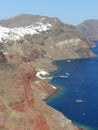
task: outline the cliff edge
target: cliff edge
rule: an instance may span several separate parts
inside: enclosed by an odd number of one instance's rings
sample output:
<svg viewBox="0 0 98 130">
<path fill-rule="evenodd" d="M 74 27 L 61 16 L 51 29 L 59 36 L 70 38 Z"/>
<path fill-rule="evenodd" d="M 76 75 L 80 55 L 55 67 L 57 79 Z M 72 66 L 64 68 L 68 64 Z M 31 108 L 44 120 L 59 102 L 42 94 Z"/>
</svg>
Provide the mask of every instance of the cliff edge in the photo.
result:
<svg viewBox="0 0 98 130">
<path fill-rule="evenodd" d="M 43 100 L 52 94 L 57 91 L 57 89 L 49 84 L 43 80 L 42 80 L 36 76 L 36 72 L 31 66 L 26 63 L 22 61 L 15 60 L 11 55 L 6 56 L 8 57 L 4 57 L 0 58 L 0 63 L 1 61 L 3 62 L 3 66 L 0 65 L 0 130 L 48 130 L 79 130 L 81 129 L 73 125 L 71 121 L 62 115 L 61 113 L 46 105 L 45 101 Z"/>
</svg>

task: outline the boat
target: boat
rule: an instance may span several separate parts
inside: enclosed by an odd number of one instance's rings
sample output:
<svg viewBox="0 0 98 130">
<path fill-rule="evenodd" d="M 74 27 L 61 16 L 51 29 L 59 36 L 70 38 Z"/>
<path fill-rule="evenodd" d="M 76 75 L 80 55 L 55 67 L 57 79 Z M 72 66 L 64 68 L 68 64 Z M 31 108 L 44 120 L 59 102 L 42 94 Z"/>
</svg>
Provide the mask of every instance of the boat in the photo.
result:
<svg viewBox="0 0 98 130">
<path fill-rule="evenodd" d="M 64 73 L 68 76 L 70 75 L 68 72 Z"/>
<path fill-rule="evenodd" d="M 68 78 L 68 76 L 66 75 L 62 75 L 58 77 L 64 78 Z"/>
<path fill-rule="evenodd" d="M 71 62 L 70 58 L 69 60 L 68 58 L 67 62 Z"/>
<path fill-rule="evenodd" d="M 83 100 L 79 99 L 78 100 L 77 98 L 76 103 L 83 103 Z"/>
</svg>

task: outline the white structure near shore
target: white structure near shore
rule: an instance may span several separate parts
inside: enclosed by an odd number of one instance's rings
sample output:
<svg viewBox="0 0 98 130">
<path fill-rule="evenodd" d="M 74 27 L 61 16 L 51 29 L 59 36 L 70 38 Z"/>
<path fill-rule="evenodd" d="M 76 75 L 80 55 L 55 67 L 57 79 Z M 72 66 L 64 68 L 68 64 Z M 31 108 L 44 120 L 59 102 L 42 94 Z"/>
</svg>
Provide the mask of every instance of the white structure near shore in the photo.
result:
<svg viewBox="0 0 98 130">
<path fill-rule="evenodd" d="M 41 70 L 39 70 L 36 74 L 36 76 L 40 78 L 41 79 L 51 79 L 53 78 L 48 75 L 50 75 L 47 71 Z"/>
</svg>

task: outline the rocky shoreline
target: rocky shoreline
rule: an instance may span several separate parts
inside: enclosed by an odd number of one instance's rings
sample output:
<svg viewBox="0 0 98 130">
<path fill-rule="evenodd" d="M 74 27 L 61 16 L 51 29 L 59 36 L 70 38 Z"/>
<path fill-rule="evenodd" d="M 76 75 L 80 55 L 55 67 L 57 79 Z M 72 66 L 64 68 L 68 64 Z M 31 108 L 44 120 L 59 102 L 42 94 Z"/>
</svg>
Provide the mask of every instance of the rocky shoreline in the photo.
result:
<svg viewBox="0 0 98 130">
<path fill-rule="evenodd" d="M 4 67 L 0 69 L 0 129 L 5 130 L 12 130 L 10 129 L 17 130 L 28 130 L 26 129 L 35 130 L 81 130 L 81 128 L 79 128 L 73 125 L 71 121 L 65 117 L 64 116 L 63 114 L 55 110 L 47 105 L 46 104 L 44 100 L 56 92 L 57 90 L 55 87 L 50 85 L 45 81 L 36 76 L 36 72 L 31 66 L 24 62 L 15 59 L 11 56 L 7 56 L 7 60 L 3 60 L 3 65 Z"/>
<path fill-rule="evenodd" d="M 40 70 L 36 73 L 36 77 L 37 76 L 41 79 L 46 81 L 46 83 L 49 76 L 50 76 L 49 72 L 48 72 L 44 70 Z M 48 100 L 51 96 L 55 95 L 59 90 L 58 88 L 52 85 L 50 86 L 55 89 L 55 91 L 49 95 L 44 99 L 44 101 Z M 79 126 L 76 126 L 80 129 L 78 130 L 83 130 L 85 129 Z M 68 119 L 68 122 L 72 123 L 72 121 Z M 69 63 L 71 60 L 67 59 L 66 59 Z M 51 79 L 52 78 L 49 78 L 49 82 Z M 57 68 L 56 67 L 56 69 L 57 69 Z M 54 71 L 55 71 L 55 70 L 54 69 Z M 50 72 L 51 72 L 51 71 L 50 70 Z M 52 72 L 53 72 L 53 71 L 52 70 Z"/>
</svg>

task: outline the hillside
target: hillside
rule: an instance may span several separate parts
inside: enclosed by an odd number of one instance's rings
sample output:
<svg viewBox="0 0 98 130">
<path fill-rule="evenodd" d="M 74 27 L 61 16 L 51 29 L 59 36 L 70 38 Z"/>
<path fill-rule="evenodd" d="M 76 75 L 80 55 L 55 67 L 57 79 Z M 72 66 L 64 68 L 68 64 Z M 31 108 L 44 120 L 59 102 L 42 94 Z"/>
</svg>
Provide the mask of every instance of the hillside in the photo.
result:
<svg viewBox="0 0 98 130">
<path fill-rule="evenodd" d="M 50 18 L 45 16 L 33 15 L 23 14 L 13 18 L 5 20 L 0 20 L 0 79 L 0 129 L 5 130 L 78 130 L 83 129 L 77 127 L 73 125 L 72 121 L 71 121 L 65 117 L 59 112 L 48 106 L 46 104 L 44 100 L 59 90 L 55 86 L 49 85 L 46 81 L 42 79 L 43 75 L 38 76 L 38 72 L 50 72 L 55 70 L 57 68 L 51 62 L 55 60 L 67 59 L 86 58 L 95 56 L 90 49 L 90 44 L 85 41 L 81 36 L 78 31 L 74 26 L 63 23 L 57 18 Z"/>
<path fill-rule="evenodd" d="M 98 20 L 86 20 L 88 21 L 84 21 L 84 22 L 80 24 L 76 27 L 79 32 L 82 36 L 82 38 L 90 40 L 98 40 Z"/>
<path fill-rule="evenodd" d="M 22 27 L 31 25 L 35 25 L 37 22 L 41 22 L 42 20 L 43 23 L 50 22 L 53 24 L 57 22 L 59 22 L 61 21 L 57 18 L 51 18 L 46 16 L 34 15 L 26 14 L 22 14 L 20 15 L 19 15 L 15 17 L 9 19 L 1 20 L 0 21 L 0 25 L 6 27 L 11 28 L 18 27 Z"/>
<path fill-rule="evenodd" d="M 0 130 L 70 130 L 68 129 L 75 130 L 80 130 L 80 128 L 75 127 L 70 120 L 69 120 L 65 117 L 59 112 L 46 105 L 43 99 L 45 99 L 52 94 L 57 91 L 56 87 L 53 86 L 48 84 L 48 83 L 36 76 L 36 72 L 32 66 L 27 64 L 27 63 L 13 59 L 13 56 L 9 56 L 5 57 L 4 56 L 3 54 L 0 54 L 0 62 L 2 65 L 0 64 Z"/>
<path fill-rule="evenodd" d="M 53 60 L 64 59 L 79 58 L 83 58 L 92 57 L 95 55 L 90 51 L 90 47 L 89 44 L 82 40 L 78 32 L 74 26 L 62 23 L 59 19 L 55 18 L 51 18 L 42 16 L 31 15 L 23 14 L 16 17 L 6 20 L 1 20 L 0 23 L 2 25 L 0 28 L 0 34 L 1 44 L 5 47 L 0 47 L 5 49 L 3 50 L 6 51 L 7 54 L 8 48 L 10 48 L 10 54 L 13 50 L 15 47 L 14 52 L 17 52 L 19 56 L 20 55 L 27 55 L 23 49 L 23 47 L 28 46 L 26 49 L 30 48 L 34 48 L 34 50 L 39 50 L 37 51 L 38 53 L 40 49 L 42 52 L 40 53 L 44 52 L 44 55 L 41 57 L 46 57 L 46 59 Z M 32 55 L 32 51 L 31 54 L 29 51 L 29 55 Z M 23 58 L 27 60 L 27 57 L 25 57 Z M 8 27 L 12 27 L 13 28 L 8 28 Z M 7 44 L 2 44 L 2 43 L 6 43 Z M 18 51 L 21 50 L 21 52 Z"/>
</svg>

